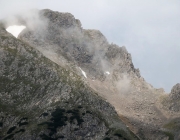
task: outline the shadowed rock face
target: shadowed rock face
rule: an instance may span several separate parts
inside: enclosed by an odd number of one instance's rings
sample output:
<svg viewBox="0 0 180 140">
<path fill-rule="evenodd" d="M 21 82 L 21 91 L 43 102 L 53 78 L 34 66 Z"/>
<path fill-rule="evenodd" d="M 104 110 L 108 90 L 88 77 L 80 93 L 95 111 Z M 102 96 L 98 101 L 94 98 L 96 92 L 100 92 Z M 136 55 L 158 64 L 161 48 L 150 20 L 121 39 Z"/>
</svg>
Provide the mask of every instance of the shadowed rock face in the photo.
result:
<svg viewBox="0 0 180 140">
<path fill-rule="evenodd" d="M 134 135 L 120 119 L 112 106 L 97 95 L 97 93 L 85 84 L 82 78 L 72 71 L 69 70 L 58 65 L 44 56 L 40 51 L 31 46 L 26 44 L 24 41 L 17 39 L 10 34 L 6 32 L 5 28 L 1 25 L 0 30 L 0 98 L 0 139 L 9 140 L 7 139 L 24 140 L 41 140 L 39 139 L 47 140 L 51 139 L 52 140 L 62 139 L 66 140 L 73 139 L 85 139 L 89 140 L 98 139 L 116 139 L 125 140 L 130 139 L 134 140 L 139 138 Z"/>
<path fill-rule="evenodd" d="M 162 102 L 165 108 L 174 112 L 175 110 L 175 112 L 179 112 L 180 110 L 180 85 L 179 83 L 175 85 L 174 85 L 172 89 L 171 88 L 171 93 L 165 97 L 164 96 L 164 100 L 162 100 Z"/>
<path fill-rule="evenodd" d="M 0 139 L 40 139 L 51 140 L 61 139 L 65 140 L 72 139 L 90 139 L 119 140 L 148 139 L 157 140 L 178 139 L 177 129 L 170 129 L 165 125 L 174 120 L 171 114 L 172 111 L 177 123 L 179 112 L 179 84 L 173 87 L 172 91 L 169 96 L 164 93 L 163 90 L 155 89 L 142 78 L 138 69 L 134 68 L 131 56 L 128 52 L 125 47 L 120 47 L 114 44 L 109 44 L 106 38 L 100 31 L 83 29 L 79 20 L 69 13 L 60 13 L 46 9 L 41 11 L 35 10 L 30 13 L 32 14 L 26 16 L 22 15 L 16 16 L 16 20 L 9 20 L 12 22 L 3 21 L 4 25 L 0 24 L 0 112 Z M 16 39 L 6 31 L 4 27 L 15 24 L 27 26 Z M 84 77 L 82 71 L 88 76 Z"/>
<path fill-rule="evenodd" d="M 173 98 L 172 99 L 177 101 L 180 100 L 180 83 L 179 83 L 174 86 L 173 87 L 169 96 L 171 97 L 169 98 Z"/>
<path fill-rule="evenodd" d="M 42 26 L 42 24 L 36 26 L 32 29 L 27 27 L 19 36 L 20 39 L 29 44 L 33 46 L 37 49 L 41 51 L 44 55 L 53 61 L 61 65 L 67 65 L 67 63 L 71 63 L 77 66 L 82 67 L 91 78 L 100 79 L 98 80 L 104 81 L 106 77 L 104 74 L 106 70 L 113 71 L 111 72 L 120 70 L 119 73 L 132 73 L 137 76 L 140 77 L 139 71 L 134 68 L 130 54 L 123 48 L 117 46 L 113 44 L 109 44 L 104 36 L 100 31 L 96 30 L 86 30 L 81 27 L 80 21 L 74 18 L 74 16 L 68 13 L 63 13 L 55 12 L 46 9 L 39 12 L 39 18 L 45 22 Z M 51 53 L 54 55 L 47 55 Z M 119 59 L 120 61 L 116 61 Z M 117 67 L 115 71 L 115 67 Z"/>
<path fill-rule="evenodd" d="M 174 86 L 173 87 L 170 94 L 169 95 L 166 100 L 165 106 L 166 106 L 172 111 L 179 112 L 180 110 L 180 84 L 179 83 Z"/>
</svg>

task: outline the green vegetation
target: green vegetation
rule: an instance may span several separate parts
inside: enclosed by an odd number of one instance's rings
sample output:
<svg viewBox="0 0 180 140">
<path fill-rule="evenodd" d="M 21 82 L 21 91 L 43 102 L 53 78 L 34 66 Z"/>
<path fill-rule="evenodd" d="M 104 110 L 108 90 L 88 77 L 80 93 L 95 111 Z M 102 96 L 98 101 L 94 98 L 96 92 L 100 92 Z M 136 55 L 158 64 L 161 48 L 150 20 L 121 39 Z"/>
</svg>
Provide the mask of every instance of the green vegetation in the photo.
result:
<svg viewBox="0 0 180 140">
<path fill-rule="evenodd" d="M 3 49 L 5 50 L 10 53 L 12 54 L 10 55 L 16 56 L 18 52 L 16 48 L 12 48 L 14 49 L 7 47 Z"/>
<path fill-rule="evenodd" d="M 169 137 L 169 140 L 174 140 L 174 135 L 172 133 L 168 132 L 163 132 L 165 135 Z"/>
<path fill-rule="evenodd" d="M 108 137 L 107 137 L 102 140 L 112 140 Z"/>
<path fill-rule="evenodd" d="M 172 121 L 164 125 L 164 128 L 171 129 L 175 129 L 177 126 L 176 121 Z"/>
<path fill-rule="evenodd" d="M 2 121 L 1 123 L 0 121 L 0 127 L 4 126 L 3 125 Z"/>
<path fill-rule="evenodd" d="M 40 115 L 43 116 L 44 116 L 44 117 L 49 115 L 47 114 L 49 113 L 44 113 Z"/>
<path fill-rule="evenodd" d="M 9 134 L 13 132 L 16 128 L 16 126 L 13 127 L 12 127 L 8 130 L 7 134 Z"/>
<path fill-rule="evenodd" d="M 8 39 L 10 37 L 2 35 L 0 37 L 2 40 Z"/>
<path fill-rule="evenodd" d="M 129 135 L 128 137 L 127 132 L 123 131 L 125 130 L 119 129 L 114 131 L 114 136 L 116 136 L 120 138 L 124 138 L 122 139 L 127 140 L 129 139 Z"/>
<path fill-rule="evenodd" d="M 27 122 L 22 122 L 24 123 L 20 123 L 19 126 L 27 125 L 29 123 Z"/>
<path fill-rule="evenodd" d="M 180 118 L 176 118 L 172 120 L 164 125 L 163 127 L 170 130 L 180 130 Z"/>
<path fill-rule="evenodd" d="M 6 114 L 10 116 L 15 116 L 17 122 L 13 124 L 11 128 L 3 128 L 3 133 L 8 132 L 6 133 L 10 135 L 3 135 L 5 140 L 9 139 L 13 139 L 13 136 L 20 133 L 27 133 L 38 134 L 41 132 L 40 138 L 47 140 L 55 140 L 59 138 L 64 138 L 64 136 L 60 135 L 53 139 L 52 136 L 56 135 L 58 129 L 65 126 L 69 123 L 74 125 L 78 128 L 73 128 L 74 131 L 82 131 L 81 127 L 84 122 L 84 118 L 87 114 L 98 120 L 100 124 L 104 124 L 109 129 L 114 129 L 108 133 L 106 140 L 111 136 L 116 136 L 120 138 L 128 139 L 132 139 L 132 137 L 128 135 L 131 133 L 125 127 L 121 129 L 126 129 L 126 131 L 120 129 L 121 125 L 119 125 L 120 127 L 113 126 L 113 123 L 122 124 L 122 123 L 114 112 L 114 116 L 109 117 L 108 113 L 104 112 L 103 107 L 104 102 L 101 97 L 97 96 L 97 94 L 83 82 L 79 76 L 72 72 L 67 69 L 61 67 L 51 61 L 43 56 L 37 51 L 31 47 L 18 40 L 13 40 L 19 45 L 14 48 L 7 46 L 0 46 L 2 48 L 7 59 L 3 59 L 3 61 L 5 68 L 2 75 L 0 77 L 0 91 L 5 98 L 5 100 L 0 99 L 0 109 Z M 48 135 L 44 133 L 44 134 L 41 133 L 45 130 L 49 131 Z M 59 101 L 54 101 L 56 97 L 60 97 Z M 66 97 L 61 96 L 64 92 L 68 96 L 64 96 Z M 47 100 L 53 97 L 55 98 L 50 101 Z M 51 108 L 50 112 L 47 111 L 47 108 Z M 7 39 L 7 37 L 3 37 L 3 39 Z M 108 108 L 108 104 L 104 107 Z M 4 125 L 0 122 L 0 126 Z M 36 124 L 40 121 L 39 125 Z"/>
<path fill-rule="evenodd" d="M 18 133 L 23 132 L 21 133 L 25 132 L 25 129 L 21 129 L 17 131 L 14 133 Z"/>
<path fill-rule="evenodd" d="M 8 135 L 8 136 L 4 138 L 4 140 L 8 140 L 13 138 L 14 134 L 12 134 Z"/>
<path fill-rule="evenodd" d="M 45 139 L 50 137 L 56 133 L 57 132 L 57 128 L 67 125 L 67 122 L 73 123 L 73 120 L 77 120 L 78 124 L 76 125 L 80 126 L 83 121 L 83 119 L 81 117 L 80 111 L 75 109 L 65 111 L 67 110 L 60 108 L 55 108 L 57 109 L 53 112 L 52 112 L 51 116 L 52 116 L 50 120 L 46 122 L 44 122 L 38 125 L 46 125 L 47 127 L 50 131 L 49 136 L 45 135 L 46 134 L 40 135 L 42 136 L 40 137 Z M 70 117 L 66 117 L 70 115 L 67 114 L 71 114 Z"/>
<path fill-rule="evenodd" d="M 167 123 L 163 126 L 167 131 L 162 132 L 167 136 L 169 137 L 169 140 L 174 140 L 174 132 L 179 132 L 180 128 L 180 118 L 176 118 L 172 120 Z"/>
</svg>

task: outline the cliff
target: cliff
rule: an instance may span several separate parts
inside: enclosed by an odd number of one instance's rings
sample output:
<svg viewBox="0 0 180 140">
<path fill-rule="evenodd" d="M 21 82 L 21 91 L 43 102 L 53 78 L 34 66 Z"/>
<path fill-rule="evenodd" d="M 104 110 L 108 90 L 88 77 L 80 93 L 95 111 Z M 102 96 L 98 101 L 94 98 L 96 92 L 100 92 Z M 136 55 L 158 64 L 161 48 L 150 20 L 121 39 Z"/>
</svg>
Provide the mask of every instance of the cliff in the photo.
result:
<svg viewBox="0 0 180 140">
<path fill-rule="evenodd" d="M 71 14 L 67 13 L 54 12 L 48 9 L 39 10 L 33 10 L 29 14 L 16 16 L 11 19 L 1 21 L 0 40 L 0 67 L 0 98 L 0 134 L 2 139 L 65 139 L 89 139 L 120 140 L 143 139 L 158 140 L 179 139 L 178 128 L 179 124 L 170 129 L 168 124 L 172 122 L 179 122 L 179 85 L 174 86 L 171 93 L 168 96 L 163 90 L 154 88 L 141 77 L 139 69 L 134 68 L 131 56 L 124 46 L 120 47 L 115 44 L 109 44 L 104 35 L 99 30 L 83 29 L 80 21 Z M 4 29 L 11 25 L 24 25 L 26 27 L 17 38 L 14 37 Z"/>
</svg>

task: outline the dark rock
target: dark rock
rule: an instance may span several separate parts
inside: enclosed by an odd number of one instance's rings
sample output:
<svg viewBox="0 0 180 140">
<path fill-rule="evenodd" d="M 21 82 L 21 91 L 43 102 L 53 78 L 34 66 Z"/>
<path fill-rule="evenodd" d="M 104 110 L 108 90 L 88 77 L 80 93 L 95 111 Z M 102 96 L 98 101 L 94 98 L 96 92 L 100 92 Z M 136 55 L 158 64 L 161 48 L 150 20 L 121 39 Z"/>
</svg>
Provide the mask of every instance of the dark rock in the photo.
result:
<svg viewBox="0 0 180 140">
<path fill-rule="evenodd" d="M 60 66 L 47 58 L 31 44 L 27 44 L 22 40 L 14 38 L 13 36 L 6 32 L 4 28 L 0 28 L 0 63 L 1 67 L 0 72 L 0 115 L 2 126 L 0 133 L 1 139 L 7 140 L 9 139 L 22 140 L 27 139 L 25 140 L 37 139 L 35 140 L 46 139 L 103 139 L 107 130 L 112 130 L 109 136 L 113 136 L 115 130 L 124 130 L 122 136 L 127 139 L 137 139 L 120 119 L 112 106 L 100 97 L 86 84 L 82 80 L 82 78 L 75 73 L 66 68 Z M 72 14 L 59 14 L 46 10 L 41 12 L 53 21 L 50 26 L 54 30 L 58 29 L 53 27 L 53 25 L 64 28 L 69 28 L 72 26 L 76 26 L 80 28 L 79 22 L 73 18 Z M 91 59 L 85 54 L 83 57 L 83 63 L 89 63 Z M 70 54 L 74 48 L 69 44 L 68 46 L 64 46 Z M 81 45 L 80 48 L 75 47 L 80 54 L 84 51 Z M 24 33 L 24 38 L 29 36 L 31 41 L 36 38 Z M 55 16 L 59 16 L 65 19 L 59 19 L 57 23 L 54 21 L 57 17 Z M 71 58 L 76 61 L 81 62 L 80 58 L 75 59 L 76 54 Z M 51 41 L 58 41 L 59 38 L 51 40 Z M 47 40 L 50 41 L 48 38 L 52 35 L 47 35 Z M 61 40 L 63 43 L 64 39 Z M 48 115 L 43 113 L 48 113 Z"/>
<path fill-rule="evenodd" d="M 169 96 L 171 96 L 169 97 L 173 99 L 174 100 L 178 100 L 176 101 L 180 100 L 180 83 L 179 83 L 174 86 L 173 87 L 171 90 L 171 92 Z"/>
</svg>

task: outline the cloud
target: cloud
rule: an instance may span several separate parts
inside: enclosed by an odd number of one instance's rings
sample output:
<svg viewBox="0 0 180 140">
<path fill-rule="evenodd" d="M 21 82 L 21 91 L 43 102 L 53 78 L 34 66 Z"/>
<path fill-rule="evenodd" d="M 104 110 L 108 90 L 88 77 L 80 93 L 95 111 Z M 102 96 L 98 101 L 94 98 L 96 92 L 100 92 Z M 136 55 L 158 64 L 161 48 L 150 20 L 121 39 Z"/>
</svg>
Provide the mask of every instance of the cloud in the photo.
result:
<svg viewBox="0 0 180 140">
<path fill-rule="evenodd" d="M 130 0 L 97 0 L 99 1 L 91 0 L 92 1 L 76 0 L 77 1 L 69 0 L 64 1 L 62 0 L 54 0 L 50 1 L 46 0 L 34 0 L 30 1 L 24 0 L 15 1 L 12 0 L 0 1 L 0 10 L 1 8 L 0 18 L 7 17 L 5 16 L 26 10 L 32 8 L 36 8 L 41 9 L 48 8 L 56 11 L 72 13 L 76 18 L 80 19 L 84 28 L 97 29 L 101 31 L 107 38 L 110 43 L 113 42 L 121 46 L 125 45 L 127 49 L 132 55 L 133 62 L 135 67 L 139 68 L 143 77 L 150 83 L 154 86 L 158 88 L 163 87 L 166 91 L 170 91 L 171 87 L 175 84 L 179 82 L 180 72 L 179 59 L 180 61 L 180 17 L 180 1 L 178 0 L 168 1 L 170 0 L 138 0 L 134 1 Z"/>
<path fill-rule="evenodd" d="M 10 16 L 16 14 L 22 13 L 22 12 L 32 8 L 37 7 L 36 5 L 36 1 L 34 0 L 29 1 L 27 0 L 15 0 L 17 1 L 11 0 L 1 0 L 0 3 L 0 7 L 1 11 L 0 14 L 0 18 L 4 18 L 8 16 Z"/>
<path fill-rule="evenodd" d="M 122 95 L 126 95 L 130 93 L 128 92 L 132 90 L 131 89 L 130 78 L 125 74 L 123 74 L 121 78 L 120 77 L 116 83 L 116 86 L 118 90 L 118 93 Z"/>
</svg>

